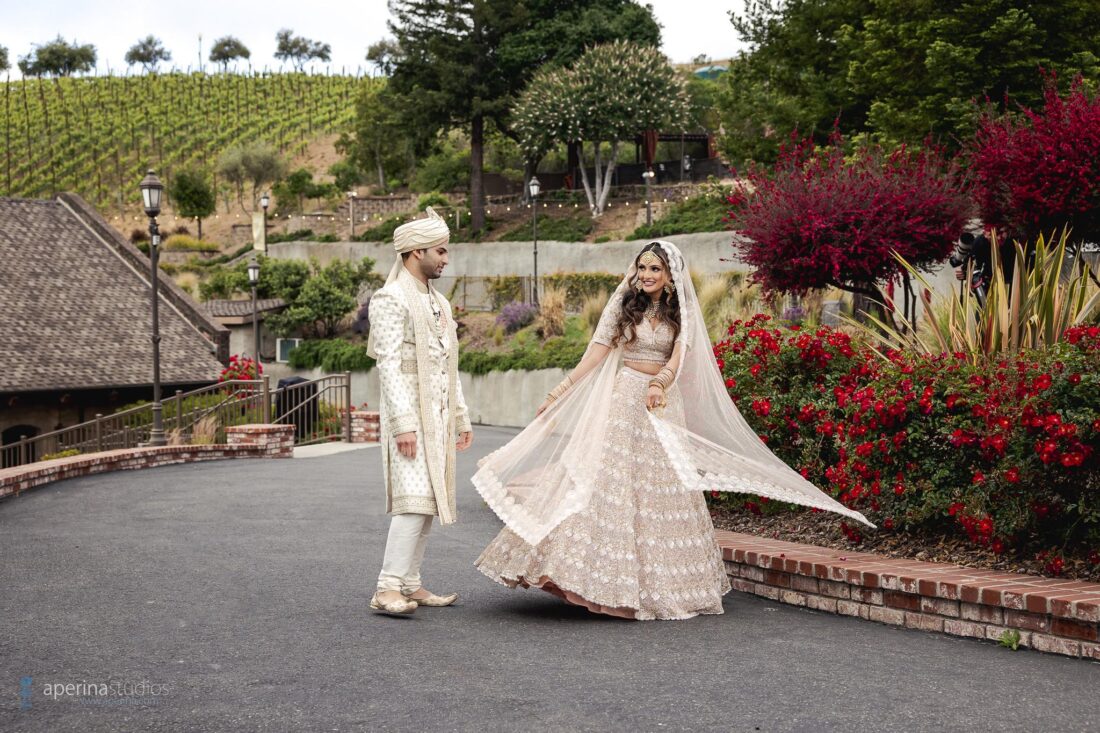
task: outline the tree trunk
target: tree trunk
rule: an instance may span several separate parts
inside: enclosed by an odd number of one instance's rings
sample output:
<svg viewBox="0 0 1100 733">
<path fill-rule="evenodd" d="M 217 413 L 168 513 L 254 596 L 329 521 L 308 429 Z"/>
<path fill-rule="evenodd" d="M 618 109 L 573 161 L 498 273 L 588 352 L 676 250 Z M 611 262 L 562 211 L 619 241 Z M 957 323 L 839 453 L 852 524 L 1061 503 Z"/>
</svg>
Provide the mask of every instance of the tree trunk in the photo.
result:
<svg viewBox="0 0 1100 733">
<path fill-rule="evenodd" d="M 606 207 L 613 178 L 613 173 L 616 165 L 619 146 L 619 141 L 615 140 L 611 145 L 610 156 L 604 176 L 604 185 L 599 198 L 599 209 L 602 213 Z"/>
<path fill-rule="evenodd" d="M 595 144 L 594 167 L 594 200 L 591 201 L 593 210 L 593 216 L 597 217 L 603 214 L 603 209 L 600 203 L 600 195 L 602 191 L 604 182 L 602 164 L 601 149 L 601 145 L 598 140 Z"/>
<path fill-rule="evenodd" d="M 480 233 L 484 229 L 485 221 L 483 179 L 484 123 L 484 116 L 478 115 L 472 119 L 471 140 L 471 168 L 470 191 L 471 229 L 474 234 Z"/>
<path fill-rule="evenodd" d="M 578 155 L 579 163 L 578 167 L 580 171 L 583 186 L 589 206 L 590 212 L 594 218 L 597 214 L 592 189 L 590 185 L 583 159 L 583 154 Z M 578 150 L 583 153 L 582 143 L 577 143 Z"/>
<path fill-rule="evenodd" d="M 202 217 L 196 217 L 197 223 L 198 239 L 201 240 L 202 238 Z"/>
</svg>

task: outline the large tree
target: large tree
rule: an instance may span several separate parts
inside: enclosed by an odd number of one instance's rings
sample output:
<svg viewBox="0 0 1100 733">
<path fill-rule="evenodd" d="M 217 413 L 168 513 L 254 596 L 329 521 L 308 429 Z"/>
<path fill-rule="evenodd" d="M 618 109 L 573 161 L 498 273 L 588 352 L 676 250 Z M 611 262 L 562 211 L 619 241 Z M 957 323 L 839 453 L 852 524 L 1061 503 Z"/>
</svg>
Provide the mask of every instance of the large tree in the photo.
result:
<svg viewBox="0 0 1100 733">
<path fill-rule="evenodd" d="M 1040 68 L 1097 79 L 1100 66 L 1094 39 L 1100 34 L 1100 19 L 1093 0 L 1067 0 L 1057 3 L 1036 3 L 1025 0 L 963 0 L 957 3 L 909 2 L 905 0 L 753 0 L 742 14 L 731 13 L 732 25 L 750 49 L 734 60 L 724 82 L 722 151 L 731 161 L 774 160 L 780 145 L 795 128 L 823 143 L 836 125 L 849 137 L 869 136 L 885 143 L 918 143 L 930 136 L 952 149 L 974 130 L 982 100 L 1003 106 L 1006 94 L 1028 105 L 1041 101 L 1043 86 Z"/>
<path fill-rule="evenodd" d="M 299 36 L 295 36 L 290 29 L 282 29 L 276 33 L 277 48 L 274 56 L 281 61 L 291 63 L 297 71 L 301 71 L 306 63 L 311 60 L 329 61 L 331 57 L 331 45 Z"/>
<path fill-rule="evenodd" d="M 35 46 L 33 51 L 20 59 L 18 65 L 24 76 L 70 76 L 74 73 L 94 70 L 97 57 L 95 46 L 90 44 L 78 45 L 75 41 L 70 44 L 59 36 L 54 40 L 42 45 Z"/>
<path fill-rule="evenodd" d="M 10 67 L 9 57 L 7 48 L 3 46 L 0 46 L 0 71 L 7 71 Z"/>
<path fill-rule="evenodd" d="M 535 71 L 544 64 L 562 65 L 577 59 L 587 46 L 624 38 L 655 46 L 659 44 L 659 29 L 650 9 L 629 0 L 533 0 L 519 4 L 511 0 L 468 0 L 458 3 L 445 0 L 391 0 L 391 28 L 400 50 L 394 63 L 391 81 L 394 91 L 409 98 L 410 103 L 404 106 L 406 123 L 421 131 L 437 131 L 461 126 L 469 130 L 471 149 L 470 201 L 472 230 L 479 231 L 484 227 L 484 197 L 482 180 L 486 123 L 491 123 L 507 135 L 515 136 L 510 123 L 511 104 Z"/>
<path fill-rule="evenodd" d="M 249 59 L 251 54 L 249 49 L 238 39 L 232 36 L 226 36 L 216 40 L 211 49 L 209 60 L 214 63 L 221 65 L 223 72 L 227 71 L 230 63 L 238 59 Z"/>
<path fill-rule="evenodd" d="M 161 41 L 151 34 L 133 45 L 126 53 L 124 59 L 128 65 L 140 64 L 148 72 L 156 71 L 157 67 L 161 61 L 171 61 L 171 53 L 165 49 Z"/>
<path fill-rule="evenodd" d="M 525 150 L 536 157 L 553 144 L 577 144 L 583 152 L 587 143 L 592 145 L 595 180 L 590 183 L 583 159 L 581 167 L 582 181 L 593 216 L 599 216 L 605 208 L 621 142 L 648 130 L 683 129 L 689 118 L 689 103 L 684 81 L 657 49 L 623 41 L 619 41 L 591 48 L 571 67 L 564 69 L 548 68 L 538 73 L 515 104 L 515 122 Z M 602 166 L 605 144 L 608 148 L 606 169 Z"/>
</svg>

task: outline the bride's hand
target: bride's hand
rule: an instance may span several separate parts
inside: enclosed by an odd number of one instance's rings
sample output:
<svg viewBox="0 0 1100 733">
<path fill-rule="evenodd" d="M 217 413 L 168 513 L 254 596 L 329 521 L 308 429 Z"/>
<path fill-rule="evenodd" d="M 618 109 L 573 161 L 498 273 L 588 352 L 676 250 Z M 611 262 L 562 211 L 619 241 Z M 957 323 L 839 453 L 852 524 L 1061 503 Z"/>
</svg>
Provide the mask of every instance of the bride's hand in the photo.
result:
<svg viewBox="0 0 1100 733">
<path fill-rule="evenodd" d="M 660 407 L 664 407 L 665 403 L 665 394 L 663 390 L 656 386 L 649 386 L 648 388 L 646 400 L 646 407 L 651 410 Z"/>
<path fill-rule="evenodd" d="M 540 416 L 550 407 L 551 401 L 546 399 L 537 409 L 536 413 L 536 417 Z"/>
</svg>

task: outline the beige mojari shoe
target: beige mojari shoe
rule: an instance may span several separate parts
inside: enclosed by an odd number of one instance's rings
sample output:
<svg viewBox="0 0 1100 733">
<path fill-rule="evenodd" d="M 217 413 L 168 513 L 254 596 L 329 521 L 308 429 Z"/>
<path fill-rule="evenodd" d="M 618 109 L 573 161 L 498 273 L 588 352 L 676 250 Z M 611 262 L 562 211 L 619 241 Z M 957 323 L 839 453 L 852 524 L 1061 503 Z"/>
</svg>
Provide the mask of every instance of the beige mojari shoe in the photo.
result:
<svg viewBox="0 0 1100 733">
<path fill-rule="evenodd" d="M 380 613 L 400 615 L 409 615 L 415 612 L 419 604 L 415 601 L 407 598 L 397 601 L 392 601 L 384 602 L 379 600 L 377 592 L 372 598 L 369 605 L 371 609 Z"/>
<path fill-rule="evenodd" d="M 406 594 L 405 597 L 420 606 L 437 607 L 443 607 L 452 605 L 459 598 L 459 594 L 455 593 L 451 593 L 444 596 L 440 596 L 430 592 L 426 598 L 412 598 L 411 595 Z"/>
</svg>

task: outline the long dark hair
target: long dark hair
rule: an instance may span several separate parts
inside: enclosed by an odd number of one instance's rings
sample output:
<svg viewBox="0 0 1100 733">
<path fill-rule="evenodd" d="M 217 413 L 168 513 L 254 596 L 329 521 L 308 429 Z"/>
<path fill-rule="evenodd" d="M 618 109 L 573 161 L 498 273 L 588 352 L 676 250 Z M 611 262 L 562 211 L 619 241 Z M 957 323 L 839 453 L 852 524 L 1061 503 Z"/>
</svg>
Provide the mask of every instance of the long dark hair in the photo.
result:
<svg viewBox="0 0 1100 733">
<path fill-rule="evenodd" d="M 651 302 L 650 296 L 636 288 L 637 278 L 629 284 L 624 295 L 612 342 L 613 346 L 628 345 L 637 339 L 637 326 L 641 324 L 646 309 Z M 680 318 L 680 310 L 677 292 L 674 287 L 671 295 L 666 291 L 662 291 L 658 308 L 658 314 L 663 321 L 671 325 L 675 338 L 679 336 L 681 327 Z M 653 252 L 662 262 L 671 285 L 672 278 L 671 271 L 665 252 L 659 243 L 654 242 L 645 246 L 635 258 L 635 270 L 641 256 L 647 252 Z"/>
</svg>

